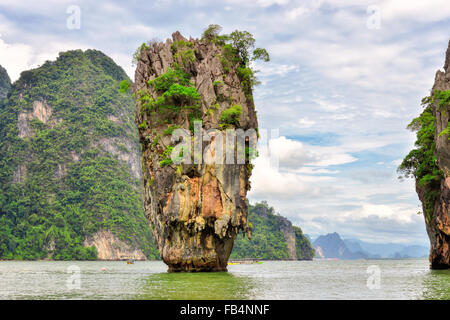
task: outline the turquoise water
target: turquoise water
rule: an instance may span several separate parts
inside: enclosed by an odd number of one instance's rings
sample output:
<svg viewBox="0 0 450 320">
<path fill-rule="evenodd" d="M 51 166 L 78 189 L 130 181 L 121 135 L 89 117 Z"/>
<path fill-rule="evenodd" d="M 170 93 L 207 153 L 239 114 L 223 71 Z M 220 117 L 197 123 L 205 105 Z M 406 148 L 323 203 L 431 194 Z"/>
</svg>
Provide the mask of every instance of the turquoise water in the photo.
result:
<svg viewBox="0 0 450 320">
<path fill-rule="evenodd" d="M 120 261 L 104 262 L 99 261 L 91 262 L 70 261 L 66 262 L 44 261 L 0 261 L 0 299 L 450 299 L 450 270 L 440 271 L 430 271 L 426 258 L 405 260 L 312 261 L 266 261 L 262 264 L 228 266 L 229 272 L 213 273 L 166 273 L 167 268 L 162 262 L 152 261 L 138 261 L 130 265 Z"/>
</svg>

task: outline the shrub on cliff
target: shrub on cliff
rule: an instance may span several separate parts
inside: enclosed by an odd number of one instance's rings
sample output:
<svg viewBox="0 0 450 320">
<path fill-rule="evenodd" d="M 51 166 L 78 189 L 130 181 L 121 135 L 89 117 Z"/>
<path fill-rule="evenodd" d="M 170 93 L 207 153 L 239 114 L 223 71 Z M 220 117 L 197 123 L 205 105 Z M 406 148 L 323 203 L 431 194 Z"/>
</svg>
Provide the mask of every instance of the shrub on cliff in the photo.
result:
<svg viewBox="0 0 450 320">
<path fill-rule="evenodd" d="M 252 69 L 250 66 L 251 61 L 261 60 L 266 62 L 270 61 L 270 57 L 266 49 L 262 48 L 256 48 L 252 50 L 255 45 L 255 40 L 252 34 L 247 31 L 242 31 L 236 30 L 229 34 L 221 35 L 220 36 L 221 26 L 212 23 L 203 33 L 202 39 L 205 41 L 211 41 L 219 44 L 223 46 L 223 56 L 221 61 L 225 71 L 229 70 L 231 63 L 239 63 L 238 74 L 241 80 L 241 84 L 248 98 L 251 99 L 251 90 L 253 86 L 259 84 L 256 80 L 255 74 L 257 71 Z"/>
<path fill-rule="evenodd" d="M 425 210 L 424 214 L 430 219 L 442 177 L 442 172 L 438 167 L 436 163 L 436 157 L 435 152 L 436 146 L 434 138 L 435 128 L 435 118 L 432 113 L 432 108 L 431 104 L 435 101 L 433 97 L 427 97 L 422 100 L 422 104 L 425 108 L 421 115 L 411 121 L 407 128 L 416 132 L 416 140 L 415 144 L 416 148 L 410 151 L 408 155 L 404 158 L 398 169 L 398 173 L 400 174 L 400 178 L 405 177 L 415 177 L 417 185 L 425 190 L 425 201 L 424 206 Z"/>
</svg>

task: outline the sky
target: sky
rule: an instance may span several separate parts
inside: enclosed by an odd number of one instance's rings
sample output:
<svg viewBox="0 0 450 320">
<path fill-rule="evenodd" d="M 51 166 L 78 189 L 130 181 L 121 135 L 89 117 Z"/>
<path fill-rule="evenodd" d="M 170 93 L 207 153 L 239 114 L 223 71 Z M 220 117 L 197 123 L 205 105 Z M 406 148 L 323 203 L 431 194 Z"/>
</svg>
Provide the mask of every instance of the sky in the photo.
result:
<svg viewBox="0 0 450 320">
<path fill-rule="evenodd" d="M 260 129 L 279 130 L 269 141 L 270 150 L 278 155 L 278 165 L 274 167 L 263 152 L 256 161 L 248 197 L 252 203 L 264 200 L 313 238 L 325 233 L 338 232 L 345 238 L 358 238 L 364 241 L 427 245 L 428 241 L 420 205 L 412 179 L 400 181 L 396 170 L 401 160 L 414 145 L 415 134 L 405 129 L 408 123 L 422 111 L 420 100 L 429 94 L 436 71 L 444 66 L 444 56 L 450 37 L 450 7 L 445 0 L 396 0 L 322 0 L 300 1 L 293 0 L 219 1 L 191 0 L 128 1 L 20 1 L 0 0 L 0 65 L 6 68 L 12 80 L 17 80 L 22 71 L 39 66 L 47 60 L 54 60 L 61 51 L 92 48 L 100 50 L 115 60 L 133 80 L 132 54 L 141 43 L 153 39 L 165 40 L 178 30 L 187 37 L 199 37 L 209 24 L 221 24 L 224 33 L 245 29 L 254 35 L 257 47 L 266 48 L 271 56 L 271 62 L 255 63 L 260 84 L 253 90 Z"/>
</svg>

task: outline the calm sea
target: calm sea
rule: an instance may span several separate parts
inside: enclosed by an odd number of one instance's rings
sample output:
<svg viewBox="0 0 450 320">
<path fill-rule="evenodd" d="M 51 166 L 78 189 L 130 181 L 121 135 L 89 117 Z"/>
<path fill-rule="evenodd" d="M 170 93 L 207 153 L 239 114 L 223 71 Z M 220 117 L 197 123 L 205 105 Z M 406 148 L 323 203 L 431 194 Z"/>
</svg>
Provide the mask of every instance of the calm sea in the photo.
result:
<svg viewBox="0 0 450 320">
<path fill-rule="evenodd" d="M 148 261 L 127 265 L 126 262 L 88 262 L 72 261 L 66 262 L 44 261 L 0 261 L 0 299 L 450 299 L 450 270 L 440 271 L 429 271 L 427 259 L 411 259 L 407 260 L 312 261 L 265 261 L 261 264 L 228 266 L 229 272 L 213 273 L 166 273 L 167 268 L 162 262 Z"/>
</svg>

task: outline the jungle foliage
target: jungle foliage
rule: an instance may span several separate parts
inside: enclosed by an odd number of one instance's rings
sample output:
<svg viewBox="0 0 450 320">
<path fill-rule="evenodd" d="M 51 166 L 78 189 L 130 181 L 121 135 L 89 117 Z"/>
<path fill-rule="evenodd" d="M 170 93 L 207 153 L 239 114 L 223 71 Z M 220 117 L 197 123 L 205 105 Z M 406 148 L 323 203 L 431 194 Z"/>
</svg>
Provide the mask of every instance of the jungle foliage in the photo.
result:
<svg viewBox="0 0 450 320">
<path fill-rule="evenodd" d="M 14 83 L 0 111 L 0 259 L 37 259 L 50 258 L 59 260 L 94 259 L 98 256 L 95 247 L 84 247 L 84 239 L 103 229 L 110 230 L 122 241 L 140 248 L 150 258 L 157 258 L 159 254 L 155 248 L 151 232 L 143 212 L 141 184 L 131 174 L 127 164 L 102 148 L 100 141 L 112 142 L 114 138 L 129 139 L 137 150 L 128 150 L 126 145 L 115 145 L 116 149 L 138 152 L 137 132 L 134 123 L 134 103 L 131 93 L 119 94 L 119 87 L 122 80 L 130 81 L 123 70 L 101 52 L 93 50 L 60 53 L 56 61 L 46 63 L 39 68 L 23 72 L 19 80 Z M 31 134 L 23 138 L 19 137 L 18 117 L 20 113 L 32 114 L 34 101 L 40 101 L 52 108 L 52 117 L 46 124 L 35 118 L 29 122 Z"/>
<path fill-rule="evenodd" d="M 424 189 L 424 196 L 425 200 L 424 205 L 424 209 L 427 219 L 431 219 L 434 208 L 434 204 L 438 195 L 440 184 L 443 174 L 436 163 L 435 120 L 432 110 L 432 106 L 436 101 L 436 95 L 423 98 L 422 103 L 424 110 L 420 116 L 412 120 L 407 128 L 416 133 L 415 148 L 404 158 L 398 169 L 400 177 L 415 177 L 417 186 Z"/>
<path fill-rule="evenodd" d="M 267 202 L 263 201 L 254 205 L 249 205 L 249 213 L 248 220 L 252 230 L 252 238 L 248 239 L 247 237 L 239 236 L 236 238 L 230 259 L 240 259 L 249 258 L 269 260 L 282 260 L 290 258 L 286 239 L 283 232 L 281 231 L 281 227 L 284 223 L 285 218 L 275 213 L 273 208 L 268 206 Z M 314 254 L 314 250 L 310 242 L 303 234 L 300 228 L 293 226 L 296 238 L 296 251 L 298 259 L 312 260 Z"/>
</svg>

